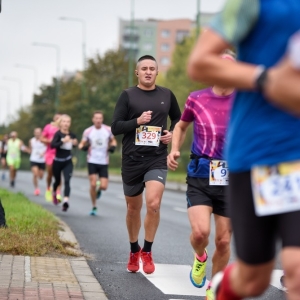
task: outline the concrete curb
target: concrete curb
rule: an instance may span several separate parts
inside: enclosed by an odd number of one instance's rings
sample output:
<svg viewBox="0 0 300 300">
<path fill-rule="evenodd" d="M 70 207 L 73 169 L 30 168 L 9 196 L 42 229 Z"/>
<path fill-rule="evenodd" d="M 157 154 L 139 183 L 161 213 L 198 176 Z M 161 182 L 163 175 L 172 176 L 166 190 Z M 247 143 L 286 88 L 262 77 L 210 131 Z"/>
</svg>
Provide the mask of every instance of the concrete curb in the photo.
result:
<svg viewBox="0 0 300 300">
<path fill-rule="evenodd" d="M 105 294 L 100 284 L 93 274 L 88 264 L 86 259 L 80 249 L 80 246 L 74 234 L 66 223 L 59 219 L 60 225 L 63 228 L 58 233 L 62 241 L 66 241 L 73 244 L 75 249 L 76 254 L 80 254 L 80 257 L 69 258 L 69 261 L 72 268 L 74 274 L 79 284 L 85 300 L 106 300 L 108 299 Z"/>
</svg>

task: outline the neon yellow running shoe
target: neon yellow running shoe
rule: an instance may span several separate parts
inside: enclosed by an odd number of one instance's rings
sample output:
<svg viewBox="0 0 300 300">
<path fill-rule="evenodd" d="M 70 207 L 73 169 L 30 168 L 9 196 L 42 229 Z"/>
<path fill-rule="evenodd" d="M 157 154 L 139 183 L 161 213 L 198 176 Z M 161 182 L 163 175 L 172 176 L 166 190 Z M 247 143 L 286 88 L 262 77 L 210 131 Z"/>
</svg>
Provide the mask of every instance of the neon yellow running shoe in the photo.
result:
<svg viewBox="0 0 300 300">
<path fill-rule="evenodd" d="M 48 202 L 52 202 L 52 190 L 51 189 L 47 189 L 45 193 L 45 200 Z"/>
<path fill-rule="evenodd" d="M 215 300 L 214 293 L 211 287 L 207 289 L 206 292 L 206 296 L 205 300 Z"/>
<path fill-rule="evenodd" d="M 190 273 L 190 279 L 193 285 L 198 288 L 202 288 L 205 284 L 206 280 L 206 271 L 207 259 L 208 257 L 206 249 L 205 248 L 205 252 L 207 257 L 205 262 L 201 262 L 196 258 L 196 254 L 195 253 L 194 261 L 192 269 Z"/>
<path fill-rule="evenodd" d="M 62 199 L 62 197 L 59 191 L 58 191 L 56 195 L 56 197 L 58 201 L 58 203 L 61 203 Z"/>
</svg>

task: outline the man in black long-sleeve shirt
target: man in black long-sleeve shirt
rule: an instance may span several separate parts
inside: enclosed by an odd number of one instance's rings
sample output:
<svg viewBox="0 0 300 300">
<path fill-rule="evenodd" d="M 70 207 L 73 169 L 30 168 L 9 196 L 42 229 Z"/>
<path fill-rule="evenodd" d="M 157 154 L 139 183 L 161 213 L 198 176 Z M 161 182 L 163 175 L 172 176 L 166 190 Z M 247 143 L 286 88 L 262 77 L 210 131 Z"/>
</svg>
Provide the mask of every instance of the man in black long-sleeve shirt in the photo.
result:
<svg viewBox="0 0 300 300">
<path fill-rule="evenodd" d="M 169 89 L 154 85 L 158 71 L 157 64 L 153 56 L 147 55 L 139 58 L 135 72 L 138 79 L 138 85 L 127 89 L 122 92 L 116 105 L 111 128 L 114 135 L 123 134 L 122 146 L 122 173 L 123 187 L 127 205 L 127 213 L 126 220 L 131 249 L 127 270 L 136 273 L 139 269 L 139 260 L 142 259 L 144 272 L 150 274 L 154 272 L 155 268 L 152 257 L 151 247 L 158 227 L 160 216 L 160 206 L 167 174 L 167 146 L 171 141 L 173 128 L 180 118 L 181 114 L 176 98 Z M 144 223 L 145 229 L 145 239 L 143 248 L 139 247 L 138 238 L 141 222 L 141 210 L 143 202 L 142 192 L 146 186 L 146 204 L 147 210 Z M 167 128 L 167 121 L 169 115 L 171 122 L 169 130 Z"/>
</svg>

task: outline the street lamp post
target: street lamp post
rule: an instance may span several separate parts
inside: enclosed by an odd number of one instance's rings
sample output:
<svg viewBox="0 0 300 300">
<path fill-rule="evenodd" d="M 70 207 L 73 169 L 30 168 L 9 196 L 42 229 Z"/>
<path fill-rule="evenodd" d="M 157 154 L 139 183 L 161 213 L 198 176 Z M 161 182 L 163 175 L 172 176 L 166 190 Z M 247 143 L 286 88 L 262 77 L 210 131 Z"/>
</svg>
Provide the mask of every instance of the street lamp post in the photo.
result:
<svg viewBox="0 0 300 300">
<path fill-rule="evenodd" d="M 37 89 L 38 81 L 37 77 L 38 79 L 37 69 L 33 66 L 26 65 L 22 64 L 16 64 L 15 66 L 16 68 L 20 68 L 30 70 L 32 70 L 34 75 L 34 87 L 33 91 L 35 92 Z"/>
<path fill-rule="evenodd" d="M 68 21 L 78 22 L 81 23 L 82 27 L 82 52 L 83 60 L 82 83 L 82 97 L 85 98 L 86 98 L 85 80 L 84 76 L 84 72 L 86 68 L 86 21 L 82 19 L 78 18 L 64 17 L 60 17 L 59 20 Z"/>
<path fill-rule="evenodd" d="M 23 106 L 22 99 L 22 82 L 21 80 L 17 78 L 3 77 L 3 80 L 17 83 L 19 87 L 19 102 L 20 108 L 21 110 Z"/>
<path fill-rule="evenodd" d="M 9 121 L 10 109 L 10 90 L 8 88 L 0 86 L 0 90 L 3 91 L 5 91 L 7 94 L 7 106 L 6 104 L 7 111 L 7 115 L 6 117 Z"/>
<path fill-rule="evenodd" d="M 35 42 L 31 45 L 35 46 L 39 46 L 43 47 L 54 48 L 56 51 L 56 74 L 57 72 L 56 84 L 55 103 L 55 108 L 56 112 L 58 111 L 59 101 L 59 92 L 60 88 L 59 83 L 60 65 L 60 48 L 58 45 L 45 43 L 39 43 Z"/>
<path fill-rule="evenodd" d="M 196 24 L 197 22 L 196 27 L 196 36 L 198 37 L 200 33 L 200 0 L 197 0 L 197 11 Z"/>
<path fill-rule="evenodd" d="M 129 59 L 128 78 L 128 85 L 129 87 L 133 85 L 133 69 L 134 51 L 133 47 L 134 37 L 134 33 L 133 35 L 134 29 L 134 0 L 131 0 L 131 12 L 130 31 L 130 42 L 129 55 Z"/>
</svg>

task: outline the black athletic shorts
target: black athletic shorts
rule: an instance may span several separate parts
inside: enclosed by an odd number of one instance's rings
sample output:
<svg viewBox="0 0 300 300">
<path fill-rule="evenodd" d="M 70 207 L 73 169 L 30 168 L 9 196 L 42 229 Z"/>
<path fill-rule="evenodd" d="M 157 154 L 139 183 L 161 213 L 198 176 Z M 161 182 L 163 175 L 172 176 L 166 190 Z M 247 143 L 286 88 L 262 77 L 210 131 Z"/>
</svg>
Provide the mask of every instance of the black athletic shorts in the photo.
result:
<svg viewBox="0 0 300 300">
<path fill-rule="evenodd" d="M 6 159 L 7 153 L 1 153 L 0 156 L 1 160 L 2 158 Z"/>
<path fill-rule="evenodd" d="M 230 215 L 232 222 L 237 257 L 246 263 L 253 265 L 267 263 L 276 257 L 276 244 L 279 239 L 282 243 L 282 247 L 300 247 L 300 235 L 298 231 L 300 224 L 300 211 L 260 217 L 255 215 L 252 193 L 250 171 L 239 173 L 229 173 L 229 193 Z"/>
<path fill-rule="evenodd" d="M 133 197 L 141 194 L 143 191 L 145 187 L 145 182 L 153 180 L 156 181 L 160 182 L 164 185 L 165 185 L 167 174 L 167 170 L 165 169 L 153 169 L 155 170 L 151 170 L 146 173 L 145 173 L 143 181 L 132 186 L 128 185 L 123 182 L 123 187 L 124 195 L 126 196 Z"/>
<path fill-rule="evenodd" d="M 108 165 L 104 165 L 98 164 L 88 163 L 88 174 L 91 175 L 96 174 L 101 178 L 108 178 Z"/>
<path fill-rule="evenodd" d="M 157 176 L 157 181 L 161 181 L 164 185 L 166 179 L 167 167 L 167 159 L 165 154 L 161 155 L 152 157 L 135 157 L 123 156 L 122 161 L 122 180 L 125 185 L 129 187 L 137 186 L 144 186 L 145 179 L 145 175 L 150 171 L 155 170 L 160 170 L 162 179 Z M 143 189 L 141 191 L 137 191 L 134 195 L 131 194 L 126 196 L 134 196 L 139 194 L 142 193 Z M 124 188 L 124 194 L 125 192 L 125 186 Z"/>
<path fill-rule="evenodd" d="M 209 206 L 213 208 L 213 213 L 225 217 L 229 217 L 229 207 L 227 195 L 227 191 L 228 186 L 219 186 L 209 185 L 209 178 L 196 178 L 187 176 L 187 190 L 186 194 L 187 198 L 187 208 L 194 206 L 201 205 Z"/>
<path fill-rule="evenodd" d="M 37 166 L 39 170 L 45 170 L 45 163 L 41 163 L 30 161 L 31 168 L 36 166 L 36 168 Z"/>
<path fill-rule="evenodd" d="M 125 184 L 132 186 L 143 182 L 145 174 L 151 170 L 159 169 L 163 169 L 167 170 L 167 158 L 165 154 L 161 155 L 152 157 L 135 157 L 123 156 L 122 161 L 122 179 Z"/>
</svg>

